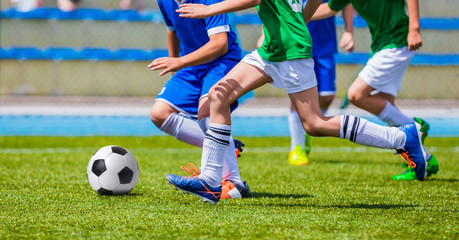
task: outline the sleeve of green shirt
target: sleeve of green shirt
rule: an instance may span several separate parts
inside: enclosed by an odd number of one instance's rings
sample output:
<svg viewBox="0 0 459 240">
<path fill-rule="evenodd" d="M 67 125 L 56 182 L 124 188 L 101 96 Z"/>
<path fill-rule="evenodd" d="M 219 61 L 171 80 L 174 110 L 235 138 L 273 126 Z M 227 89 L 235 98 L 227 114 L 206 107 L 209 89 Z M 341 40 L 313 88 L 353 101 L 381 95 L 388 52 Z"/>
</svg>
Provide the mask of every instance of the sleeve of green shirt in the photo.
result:
<svg viewBox="0 0 459 240">
<path fill-rule="evenodd" d="M 331 10 L 338 12 L 340 11 L 350 3 L 350 1 L 348 0 L 329 0 L 328 3 L 329 6 Z"/>
</svg>

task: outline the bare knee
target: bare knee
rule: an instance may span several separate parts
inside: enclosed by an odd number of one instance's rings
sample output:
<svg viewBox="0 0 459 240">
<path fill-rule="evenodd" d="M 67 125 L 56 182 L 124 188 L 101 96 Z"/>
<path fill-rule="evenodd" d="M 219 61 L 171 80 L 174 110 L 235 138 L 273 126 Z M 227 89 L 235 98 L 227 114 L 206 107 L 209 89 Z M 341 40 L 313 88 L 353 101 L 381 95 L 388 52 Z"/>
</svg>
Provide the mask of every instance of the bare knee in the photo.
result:
<svg viewBox="0 0 459 240">
<path fill-rule="evenodd" d="M 306 133 L 311 136 L 318 137 L 326 135 L 325 131 L 326 123 L 324 120 L 325 119 L 318 118 L 316 119 L 311 121 L 303 122 L 303 126 Z"/>
<path fill-rule="evenodd" d="M 215 84 L 214 87 L 211 88 L 208 93 L 208 100 L 213 108 L 219 109 L 224 108 L 230 107 L 231 103 L 229 103 L 228 98 L 228 96 L 224 96 L 225 93 L 222 93 L 222 91 L 217 89 L 216 88 Z"/>
<path fill-rule="evenodd" d="M 347 96 L 349 101 L 355 105 L 357 105 L 358 106 L 360 102 L 364 101 L 364 96 L 358 89 L 354 88 L 352 86 L 348 89 L 348 93 Z"/>
<path fill-rule="evenodd" d="M 308 135 L 316 137 L 316 136 L 320 136 L 320 132 L 316 125 L 315 124 L 307 123 L 303 123 L 303 126 L 305 131 Z"/>
<path fill-rule="evenodd" d="M 177 111 L 168 105 L 168 104 L 161 101 L 155 101 L 155 102 L 152 107 L 150 113 L 150 118 L 153 123 L 159 128 L 160 128 L 169 116 L 173 113 L 177 113 Z"/>
<path fill-rule="evenodd" d="M 198 113 L 198 121 L 203 119 L 209 116 L 210 116 L 210 109 L 208 97 L 204 97 L 200 100 L 199 104 Z"/>
</svg>

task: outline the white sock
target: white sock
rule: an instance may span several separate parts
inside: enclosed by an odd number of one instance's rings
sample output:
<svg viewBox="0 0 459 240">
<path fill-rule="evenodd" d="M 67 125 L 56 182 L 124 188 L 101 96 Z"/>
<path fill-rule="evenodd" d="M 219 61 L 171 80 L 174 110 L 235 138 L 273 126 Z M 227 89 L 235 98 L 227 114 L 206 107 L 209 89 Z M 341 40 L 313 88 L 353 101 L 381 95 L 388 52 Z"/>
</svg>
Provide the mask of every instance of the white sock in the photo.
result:
<svg viewBox="0 0 459 240">
<path fill-rule="evenodd" d="M 215 187 L 220 186 L 221 181 L 222 177 L 223 163 L 228 147 L 230 143 L 231 126 L 213 123 L 209 123 L 209 128 L 204 139 L 203 148 L 202 158 L 201 162 L 205 162 L 204 167 L 200 173 L 200 177 L 206 181 L 209 185 Z"/>
<path fill-rule="evenodd" d="M 239 172 L 238 165 L 237 157 L 235 153 L 235 148 L 234 141 L 232 137 L 230 137 L 229 144 L 228 148 L 226 152 L 225 157 L 223 164 L 222 177 L 225 180 L 229 180 L 240 185 L 243 185 L 243 182 Z M 201 128 L 203 132 L 207 132 L 209 123 L 209 116 L 198 121 L 198 123 Z M 200 169 L 204 169 L 206 164 L 206 159 L 202 158 L 201 160 L 201 164 Z"/>
<path fill-rule="evenodd" d="M 239 172 L 238 165 L 238 163 L 235 151 L 235 146 L 234 141 L 232 137 L 230 137 L 229 143 L 223 164 L 222 178 L 225 180 L 229 180 L 233 182 L 243 186 L 243 182 Z"/>
<path fill-rule="evenodd" d="M 341 122 L 340 133 L 340 138 L 349 140 L 353 142 L 358 144 L 380 148 L 393 149 L 403 149 L 405 143 L 406 137 L 405 133 L 398 128 L 394 127 L 387 127 L 375 124 L 368 121 L 364 119 L 352 116 L 345 115 L 340 117 Z"/>
<path fill-rule="evenodd" d="M 394 106 L 388 101 L 386 101 L 386 105 L 382 112 L 378 115 L 378 118 L 392 126 L 398 127 L 404 124 L 410 123 L 415 121 L 414 119 L 407 116 L 402 113 L 399 109 Z"/>
<path fill-rule="evenodd" d="M 197 122 L 191 119 L 173 112 L 166 120 L 159 129 L 164 132 L 170 135 L 183 142 L 202 148 L 204 139 L 204 133 L 199 126 Z"/>
<path fill-rule="evenodd" d="M 203 132 L 204 133 L 206 133 L 208 129 L 209 125 L 209 121 L 210 117 L 206 117 L 198 121 L 199 126 Z M 201 163 L 200 170 L 201 172 L 203 168 L 204 169 L 207 162 L 205 158 L 201 158 Z"/>
<path fill-rule="evenodd" d="M 300 119 L 296 111 L 290 111 L 289 115 L 288 116 L 289 127 L 291 142 L 291 147 L 290 151 L 293 151 L 296 146 L 300 145 L 304 151 L 305 145 L 304 146 L 305 140 L 305 132 Z"/>
</svg>

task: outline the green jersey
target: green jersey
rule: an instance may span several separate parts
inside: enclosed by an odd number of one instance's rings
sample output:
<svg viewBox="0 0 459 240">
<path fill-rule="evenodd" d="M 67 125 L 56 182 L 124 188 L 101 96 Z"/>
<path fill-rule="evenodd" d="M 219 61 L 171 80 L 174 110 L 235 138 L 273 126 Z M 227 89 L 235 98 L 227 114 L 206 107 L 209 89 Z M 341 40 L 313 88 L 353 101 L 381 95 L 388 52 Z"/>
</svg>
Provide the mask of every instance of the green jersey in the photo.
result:
<svg viewBox="0 0 459 240">
<path fill-rule="evenodd" d="M 351 3 L 354 8 L 367 23 L 372 37 L 371 49 L 373 53 L 388 48 L 398 48 L 408 46 L 407 38 L 409 27 L 409 19 L 405 11 L 405 0 L 329 0 L 328 4 L 331 9 L 335 11 L 340 11 L 347 5 Z"/>
<path fill-rule="evenodd" d="M 303 15 L 302 0 L 262 0 L 259 6 L 257 6 L 257 10 L 263 24 L 263 28 L 265 36 L 263 45 L 257 50 L 261 57 L 268 61 L 274 62 L 278 62 L 295 59 L 312 58 L 312 39 L 304 22 Z"/>
</svg>

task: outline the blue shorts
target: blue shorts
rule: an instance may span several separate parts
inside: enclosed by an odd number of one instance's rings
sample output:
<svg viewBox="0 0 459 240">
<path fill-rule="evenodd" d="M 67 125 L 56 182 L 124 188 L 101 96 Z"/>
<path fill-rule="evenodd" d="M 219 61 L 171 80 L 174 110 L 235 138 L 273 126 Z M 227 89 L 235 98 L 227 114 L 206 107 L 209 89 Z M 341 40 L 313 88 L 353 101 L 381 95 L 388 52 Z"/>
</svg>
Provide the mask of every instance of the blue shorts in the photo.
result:
<svg viewBox="0 0 459 240">
<path fill-rule="evenodd" d="M 336 86 L 335 82 L 336 76 L 336 68 L 334 55 L 327 55 L 329 56 L 314 57 L 314 69 L 316 76 L 318 84 L 318 92 L 320 96 L 336 95 Z"/>
<path fill-rule="evenodd" d="M 239 61 L 231 59 L 221 59 L 216 61 L 196 66 L 187 67 L 176 72 L 160 91 L 155 101 L 159 100 L 165 102 L 173 108 L 181 113 L 188 115 L 193 118 L 197 118 L 199 103 L 200 99 L 207 96 L 208 92 L 212 86 L 226 75 Z M 231 105 L 231 110 L 236 109 L 238 105 L 237 101 Z"/>
</svg>

